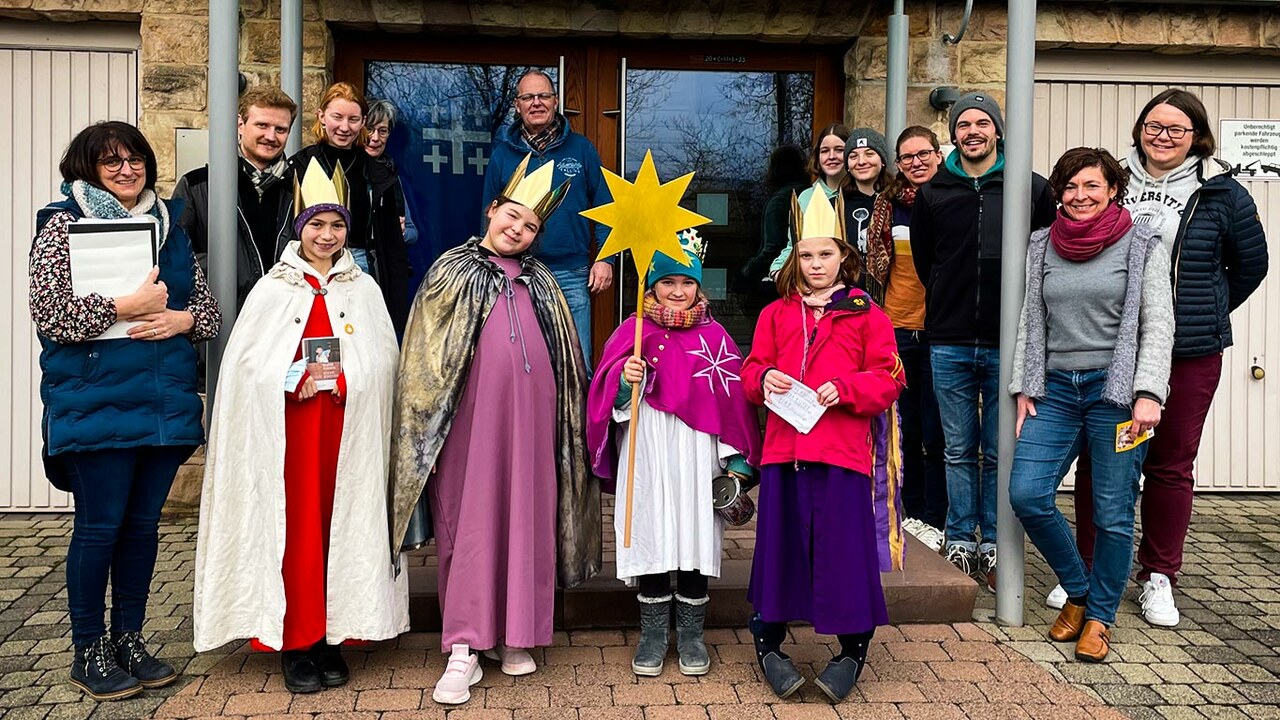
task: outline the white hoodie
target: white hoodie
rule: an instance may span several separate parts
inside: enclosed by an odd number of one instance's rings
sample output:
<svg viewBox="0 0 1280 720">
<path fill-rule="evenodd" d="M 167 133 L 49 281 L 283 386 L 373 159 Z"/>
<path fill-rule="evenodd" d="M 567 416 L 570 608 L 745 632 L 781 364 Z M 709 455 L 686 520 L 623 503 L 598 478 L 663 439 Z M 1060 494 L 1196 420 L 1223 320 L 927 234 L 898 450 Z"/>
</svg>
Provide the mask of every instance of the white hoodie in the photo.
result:
<svg viewBox="0 0 1280 720">
<path fill-rule="evenodd" d="M 1128 157 L 1128 168 L 1131 174 L 1125 198 L 1121 204 L 1130 211 L 1134 225 L 1150 225 L 1157 231 L 1167 251 L 1171 253 L 1183 212 L 1191 195 L 1200 187 L 1201 183 L 1197 170 L 1202 158 L 1190 154 L 1181 165 L 1159 178 L 1153 178 L 1146 170 L 1135 148 Z"/>
</svg>

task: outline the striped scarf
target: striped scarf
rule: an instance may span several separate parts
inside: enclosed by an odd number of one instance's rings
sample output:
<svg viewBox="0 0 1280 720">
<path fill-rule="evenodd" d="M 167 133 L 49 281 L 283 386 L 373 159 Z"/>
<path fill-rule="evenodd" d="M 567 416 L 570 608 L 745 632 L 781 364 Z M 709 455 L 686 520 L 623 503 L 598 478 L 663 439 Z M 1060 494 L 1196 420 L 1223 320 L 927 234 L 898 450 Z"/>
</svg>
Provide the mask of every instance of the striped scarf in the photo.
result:
<svg viewBox="0 0 1280 720">
<path fill-rule="evenodd" d="M 671 329 L 686 329 L 691 328 L 703 322 L 707 316 L 708 300 L 699 293 L 699 298 L 692 307 L 686 310 L 677 310 L 664 306 L 658 302 L 653 292 L 649 290 L 644 297 L 643 312 L 645 317 L 663 327 Z"/>
<path fill-rule="evenodd" d="M 522 122 L 521 127 L 522 136 L 531 149 L 538 153 L 542 153 L 560 133 L 563 126 L 562 118 L 557 114 L 552 122 L 548 127 L 541 131 L 536 133 L 530 133 L 528 128 Z"/>
</svg>

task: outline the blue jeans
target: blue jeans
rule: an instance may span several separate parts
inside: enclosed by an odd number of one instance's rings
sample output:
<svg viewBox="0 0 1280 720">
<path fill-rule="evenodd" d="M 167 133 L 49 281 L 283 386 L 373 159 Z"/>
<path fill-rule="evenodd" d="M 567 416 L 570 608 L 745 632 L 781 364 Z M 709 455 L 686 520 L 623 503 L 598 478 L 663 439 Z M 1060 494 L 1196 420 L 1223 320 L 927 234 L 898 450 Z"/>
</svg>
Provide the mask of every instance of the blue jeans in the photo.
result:
<svg viewBox="0 0 1280 720">
<path fill-rule="evenodd" d="M 73 530 L 67 557 L 67 591 L 73 643 L 77 648 L 87 646 L 106 633 L 104 620 L 106 587 L 110 576 L 112 596 L 111 629 L 117 633 L 141 631 L 158 549 L 158 526 L 160 513 L 179 466 L 195 451 L 191 446 L 148 447 L 65 453 L 53 457 L 55 471 L 61 474 L 70 486 L 75 502 Z"/>
<path fill-rule="evenodd" d="M 569 306 L 583 351 L 584 363 L 589 377 L 592 369 L 591 328 L 591 300 L 588 286 L 590 266 L 581 268 L 562 270 L 551 270 Z"/>
<path fill-rule="evenodd" d="M 370 254 L 369 250 L 360 248 L 348 248 L 352 255 L 355 262 L 365 274 L 371 274 Z"/>
<path fill-rule="evenodd" d="M 1115 452 L 1116 425 L 1132 418 L 1130 409 L 1108 404 L 1100 398 L 1106 381 L 1106 370 L 1047 372 L 1045 397 L 1035 403 L 1037 414 L 1025 420 L 1016 448 L 1010 480 L 1010 500 L 1028 535 L 1054 571 L 1070 597 L 1088 596 L 1085 617 L 1112 626 L 1132 563 L 1135 512 L 1141 469 L 1149 443 L 1123 453 Z M 1092 575 L 1079 554 L 1071 529 L 1055 503 L 1056 488 L 1084 446 L 1092 459 L 1092 494 L 1096 532 Z"/>
<path fill-rule="evenodd" d="M 898 400 L 902 426 L 903 464 L 903 480 L 902 497 L 905 516 L 921 520 L 935 528 L 945 527 L 948 504 L 946 478 L 943 462 L 943 438 L 937 400 L 934 392 L 929 347 L 921 331 L 897 329 L 895 335 L 907 383 Z"/>
<path fill-rule="evenodd" d="M 935 345 L 930 347 L 934 388 L 939 408 L 945 444 L 943 455 L 949 503 L 945 533 L 947 547 L 958 545 L 970 550 L 985 552 L 996 546 L 997 465 L 999 381 L 999 352 L 997 348 L 947 345 Z M 981 531 L 979 542 L 974 542 L 979 527 Z"/>
</svg>

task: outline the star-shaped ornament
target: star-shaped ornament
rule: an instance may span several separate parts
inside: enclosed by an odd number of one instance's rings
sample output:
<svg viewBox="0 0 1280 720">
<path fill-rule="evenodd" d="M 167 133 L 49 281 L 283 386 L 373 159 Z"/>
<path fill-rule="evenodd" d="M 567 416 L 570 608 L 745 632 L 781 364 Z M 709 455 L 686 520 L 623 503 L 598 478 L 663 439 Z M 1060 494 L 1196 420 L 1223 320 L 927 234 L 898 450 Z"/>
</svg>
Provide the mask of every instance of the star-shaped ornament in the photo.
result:
<svg viewBox="0 0 1280 720">
<path fill-rule="evenodd" d="M 727 396 L 731 395 L 729 385 L 730 381 L 740 381 L 740 377 L 724 366 L 732 360 L 740 360 L 741 357 L 728 348 L 727 338 L 722 337 L 719 349 L 714 355 L 704 336 L 699 334 L 701 349 L 688 351 L 688 353 L 705 360 L 710 364 L 706 367 L 694 373 L 691 377 L 707 379 L 710 392 L 715 395 L 715 381 L 719 382 Z"/>
<path fill-rule="evenodd" d="M 709 218 L 679 206 L 680 201 L 693 177 L 690 173 L 665 183 L 659 181 L 651 151 L 647 151 L 634 183 L 604 168 L 604 177 L 614 200 L 610 203 L 579 212 L 583 216 L 612 228 L 599 254 L 598 260 L 625 251 L 630 251 L 639 277 L 644 279 L 655 252 L 660 252 L 685 265 L 690 264 L 677 236 L 680 231 L 711 222 Z"/>
</svg>

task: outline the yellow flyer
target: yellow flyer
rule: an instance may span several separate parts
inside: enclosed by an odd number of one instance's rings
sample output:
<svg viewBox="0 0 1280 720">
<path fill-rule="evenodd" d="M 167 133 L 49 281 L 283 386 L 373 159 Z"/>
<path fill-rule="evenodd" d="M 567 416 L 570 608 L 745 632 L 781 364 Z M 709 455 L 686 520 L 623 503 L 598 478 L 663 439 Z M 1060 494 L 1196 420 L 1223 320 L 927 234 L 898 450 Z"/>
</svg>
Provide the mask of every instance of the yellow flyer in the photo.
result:
<svg viewBox="0 0 1280 720">
<path fill-rule="evenodd" d="M 1117 424 L 1116 428 L 1115 449 L 1117 453 L 1131 450 L 1141 445 L 1154 436 L 1154 428 L 1149 429 L 1137 438 L 1130 438 L 1128 431 L 1133 424 L 1132 420 Z"/>
</svg>

